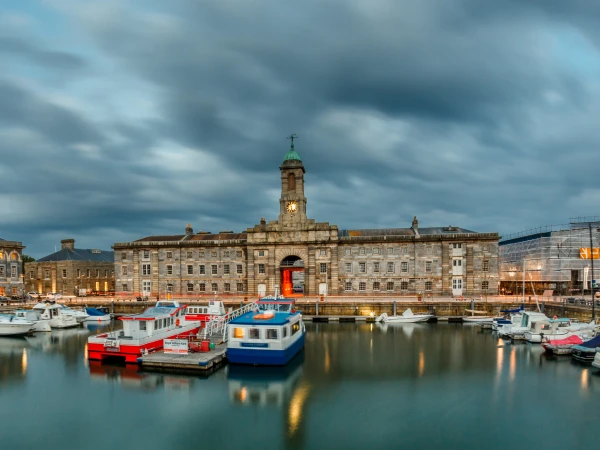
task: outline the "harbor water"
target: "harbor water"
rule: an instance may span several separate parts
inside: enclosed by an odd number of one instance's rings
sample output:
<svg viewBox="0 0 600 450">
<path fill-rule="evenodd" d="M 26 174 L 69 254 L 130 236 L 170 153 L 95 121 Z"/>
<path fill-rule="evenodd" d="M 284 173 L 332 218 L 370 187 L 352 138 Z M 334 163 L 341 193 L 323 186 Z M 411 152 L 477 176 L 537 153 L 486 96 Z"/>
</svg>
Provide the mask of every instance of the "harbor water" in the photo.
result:
<svg viewBox="0 0 600 450">
<path fill-rule="evenodd" d="M 572 363 L 570 357 L 547 358 L 540 346 L 502 341 L 490 331 L 480 331 L 477 326 L 454 324 L 307 324 L 306 350 L 285 368 L 262 368 L 227 366 L 207 377 L 142 372 L 135 366 L 104 365 L 88 361 L 85 356 L 87 336 L 105 330 L 106 326 L 39 333 L 32 337 L 0 339 L 0 449 L 172 449 L 209 448 L 232 449 L 352 449 L 429 448 L 462 449 L 500 448 L 523 449 L 593 449 L 600 441 L 597 426 L 600 420 L 600 377 L 594 368 Z"/>
</svg>

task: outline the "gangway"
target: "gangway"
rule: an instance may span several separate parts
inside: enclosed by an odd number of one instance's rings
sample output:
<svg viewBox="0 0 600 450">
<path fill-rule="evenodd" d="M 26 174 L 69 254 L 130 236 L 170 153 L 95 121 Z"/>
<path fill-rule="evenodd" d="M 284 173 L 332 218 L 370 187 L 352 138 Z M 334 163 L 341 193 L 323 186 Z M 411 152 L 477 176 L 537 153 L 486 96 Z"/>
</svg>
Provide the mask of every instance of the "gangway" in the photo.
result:
<svg viewBox="0 0 600 450">
<path fill-rule="evenodd" d="M 257 308 L 257 302 L 248 304 L 223 316 L 214 316 L 206 325 L 203 332 L 203 338 L 208 339 L 214 336 L 222 336 L 222 341 L 227 342 L 228 337 L 227 328 L 227 324 L 232 320 L 240 316 Z"/>
</svg>

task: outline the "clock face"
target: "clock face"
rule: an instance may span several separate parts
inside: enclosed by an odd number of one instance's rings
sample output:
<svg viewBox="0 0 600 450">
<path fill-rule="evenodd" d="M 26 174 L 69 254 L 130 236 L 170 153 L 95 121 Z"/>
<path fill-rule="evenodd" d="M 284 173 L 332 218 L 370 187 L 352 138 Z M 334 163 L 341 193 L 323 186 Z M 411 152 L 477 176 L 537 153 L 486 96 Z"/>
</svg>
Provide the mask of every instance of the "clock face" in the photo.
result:
<svg viewBox="0 0 600 450">
<path fill-rule="evenodd" d="M 298 204 L 294 201 L 292 201 L 287 203 L 286 208 L 287 212 L 291 214 L 295 214 L 298 210 Z"/>
</svg>

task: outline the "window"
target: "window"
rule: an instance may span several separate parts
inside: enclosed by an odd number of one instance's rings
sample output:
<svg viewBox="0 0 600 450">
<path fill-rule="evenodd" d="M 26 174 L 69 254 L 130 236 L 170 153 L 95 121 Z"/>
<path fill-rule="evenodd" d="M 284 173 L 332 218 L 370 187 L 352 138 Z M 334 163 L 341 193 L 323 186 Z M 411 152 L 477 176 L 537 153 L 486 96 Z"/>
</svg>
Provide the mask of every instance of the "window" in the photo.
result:
<svg viewBox="0 0 600 450">
<path fill-rule="evenodd" d="M 400 289 L 403 291 L 407 291 L 409 286 L 409 285 L 408 281 L 401 281 L 400 285 Z"/>
<path fill-rule="evenodd" d="M 187 265 L 187 273 L 188 275 L 192 275 L 194 274 L 193 265 Z"/>
<path fill-rule="evenodd" d="M 394 283 L 392 282 L 387 282 L 386 290 L 389 291 L 393 291 L 394 287 Z"/>
<path fill-rule="evenodd" d="M 243 339 L 244 337 L 244 328 L 238 327 L 240 328 L 234 328 L 233 331 L 233 337 L 237 339 Z"/>
<path fill-rule="evenodd" d="M 276 329 L 266 329 L 266 339 L 278 339 L 278 330 Z"/>
<path fill-rule="evenodd" d="M 34 271 L 30 271 L 30 279 L 34 279 Z M 3 273 L 4 269 L 2 266 L 2 269 L 1 267 Z"/>
<path fill-rule="evenodd" d="M 242 274 L 243 272 L 243 268 L 241 264 L 239 264 L 236 266 L 236 270 L 237 274 Z"/>
<path fill-rule="evenodd" d="M 488 272 L 489 270 L 489 262 L 488 260 L 484 260 L 483 263 L 483 270 L 484 272 Z"/>
<path fill-rule="evenodd" d="M 296 183 L 295 174 L 293 173 L 288 173 L 288 178 L 287 182 L 288 186 L 288 191 L 294 191 L 296 188 Z"/>
<path fill-rule="evenodd" d="M 45 279 L 49 279 L 50 277 L 50 271 L 46 269 L 45 271 L 44 269 L 44 277 Z"/>
<path fill-rule="evenodd" d="M 390 262 L 388 262 L 387 265 L 387 272 L 389 273 L 393 273 L 394 271 L 394 263 Z"/>
<path fill-rule="evenodd" d="M 122 275 L 127 275 L 127 266 L 122 266 Z"/>
<path fill-rule="evenodd" d="M 425 271 L 427 272 L 431 272 L 432 270 L 432 262 L 430 261 L 426 261 L 425 266 Z"/>
<path fill-rule="evenodd" d="M 204 283 L 200 283 L 199 286 L 199 291 L 204 292 L 206 291 L 206 284 Z"/>
<path fill-rule="evenodd" d="M 453 266 L 456 267 L 461 267 L 462 265 L 462 260 L 460 259 L 454 259 L 453 262 Z"/>
<path fill-rule="evenodd" d="M 251 339 L 260 339 L 260 329 L 258 328 L 249 328 L 248 331 L 249 333 L 248 338 Z"/>
<path fill-rule="evenodd" d="M 215 251 L 211 251 L 211 257 L 215 257 L 217 256 L 217 252 Z"/>
<path fill-rule="evenodd" d="M 379 273 L 380 271 L 380 264 L 379 262 L 375 262 L 374 264 L 373 262 L 373 272 L 375 273 Z"/>
<path fill-rule="evenodd" d="M 167 292 L 173 292 L 173 284 L 171 283 L 167 283 Z"/>
<path fill-rule="evenodd" d="M 204 258 L 205 256 L 205 252 L 203 251 L 199 251 L 199 258 Z"/>
<path fill-rule="evenodd" d="M 211 285 L 211 289 L 213 292 L 217 292 L 218 291 L 218 287 L 217 283 L 212 283 Z"/>
<path fill-rule="evenodd" d="M 91 269 L 86 269 L 86 277 L 90 278 L 91 276 Z"/>
<path fill-rule="evenodd" d="M 456 248 L 460 249 L 462 248 L 462 244 L 460 243 L 453 243 L 453 248 L 456 249 Z"/>
<path fill-rule="evenodd" d="M 366 271 L 366 263 L 362 262 L 360 262 L 359 265 L 359 272 L 361 273 L 365 273 Z"/>
<path fill-rule="evenodd" d="M 128 286 L 125 282 L 123 285 L 122 283 L 122 290 L 123 292 L 127 292 L 128 290 Z"/>
<path fill-rule="evenodd" d="M 352 283 L 350 281 L 346 281 L 345 284 L 345 291 L 351 291 L 352 289 Z"/>
<path fill-rule="evenodd" d="M 352 264 L 350 263 L 346 263 L 345 266 L 345 272 L 348 273 L 352 273 Z"/>
<path fill-rule="evenodd" d="M 483 252 L 489 252 L 489 246 L 485 245 L 484 247 L 483 245 Z"/>
<path fill-rule="evenodd" d="M 392 255 L 393 253 L 393 247 L 392 249 L 391 247 L 387 249 L 387 251 L 388 255 Z"/>
<path fill-rule="evenodd" d="M 265 264 L 259 264 L 259 274 L 265 274 Z"/>
<path fill-rule="evenodd" d="M 186 254 L 187 259 L 192 259 L 193 255 L 194 254 L 190 251 L 187 251 Z"/>
<path fill-rule="evenodd" d="M 188 283 L 187 286 L 187 291 L 189 292 L 193 292 L 194 288 L 193 284 L 192 283 Z"/>
<path fill-rule="evenodd" d="M 453 289 L 462 289 L 462 279 L 460 278 L 454 278 L 453 281 Z"/>
<path fill-rule="evenodd" d="M 359 250 L 359 255 L 364 255 L 365 253 L 365 249 L 364 247 L 360 247 Z"/>
<path fill-rule="evenodd" d="M 426 281 L 425 284 L 425 290 L 427 291 L 431 291 L 432 289 L 432 281 Z"/>
<path fill-rule="evenodd" d="M 236 251 L 236 257 L 241 258 L 242 256 L 242 251 Z"/>
<path fill-rule="evenodd" d="M 401 272 L 406 273 L 408 272 L 408 262 L 402 262 L 401 265 Z"/>
<path fill-rule="evenodd" d="M 378 248 L 373 248 L 373 254 L 380 254 L 380 249 Z"/>
<path fill-rule="evenodd" d="M 225 283 L 224 286 L 224 291 L 226 292 L 230 292 L 231 288 L 230 290 L 230 283 Z"/>
<path fill-rule="evenodd" d="M 104 277 L 107 278 L 108 278 L 108 270 L 105 270 L 104 273 Z"/>
<path fill-rule="evenodd" d="M 373 291 L 379 291 L 380 289 L 380 282 L 373 282 Z"/>
<path fill-rule="evenodd" d="M 11 277 L 13 278 L 17 277 L 17 266 L 14 266 L 14 264 L 11 268 Z M 66 274 L 65 277 L 66 279 Z"/>
<path fill-rule="evenodd" d="M 345 250 L 345 254 L 347 255 L 351 255 L 351 250 L 350 248 L 346 248 Z"/>
<path fill-rule="evenodd" d="M 12 253 L 11 256 L 11 260 L 16 261 L 18 260 L 18 255 L 16 253 Z"/>
<path fill-rule="evenodd" d="M 150 259 L 150 251 L 148 250 L 144 250 L 143 253 L 143 259 L 148 260 L 146 259 Z"/>
<path fill-rule="evenodd" d="M 237 292 L 244 292 L 244 284 L 242 283 L 237 283 Z"/>
<path fill-rule="evenodd" d="M 218 273 L 217 270 L 217 265 L 211 265 L 211 273 L 212 275 L 216 275 Z"/>
<path fill-rule="evenodd" d="M 489 282 L 487 281 L 483 281 L 481 286 L 483 291 L 487 291 L 489 287 Z"/>
<path fill-rule="evenodd" d="M 325 263 L 320 263 L 320 273 L 322 274 L 326 274 L 327 272 L 327 264 Z"/>
<path fill-rule="evenodd" d="M 96 278 L 99 278 L 100 276 L 100 270 L 98 269 L 96 269 Z"/>
<path fill-rule="evenodd" d="M 320 249 L 320 255 L 322 256 L 326 256 L 327 254 L 327 250 L 325 249 Z"/>
<path fill-rule="evenodd" d="M 224 267 L 224 273 L 225 275 L 229 275 L 230 273 L 230 266 L 229 264 L 225 264 Z"/>
<path fill-rule="evenodd" d="M 149 264 L 142 264 L 142 275 L 147 276 L 151 275 L 151 265 Z"/>
<path fill-rule="evenodd" d="M 366 282 L 359 282 L 359 291 L 365 291 L 366 289 Z"/>
<path fill-rule="evenodd" d="M 167 251 L 166 253 L 166 257 L 167 259 L 171 259 L 172 257 L 172 253 L 171 251 Z"/>
<path fill-rule="evenodd" d="M 77 269 L 77 278 L 80 278 L 81 276 L 81 269 Z M 126 266 L 125 267 L 126 269 Z"/>
<path fill-rule="evenodd" d="M 291 334 L 289 335 L 293 335 L 300 330 L 300 324 L 297 322 L 290 326 L 291 330 Z"/>
<path fill-rule="evenodd" d="M 405 255 L 408 253 L 408 248 L 405 246 L 403 246 L 402 249 L 402 254 Z"/>
<path fill-rule="evenodd" d="M 258 250 L 258 256 L 260 257 L 264 257 L 264 250 L 260 250 L 259 252 Z"/>
<path fill-rule="evenodd" d="M 224 251 L 223 257 L 224 256 L 226 258 L 228 258 L 230 256 L 230 252 L 228 251 Z"/>
<path fill-rule="evenodd" d="M 199 265 L 199 274 L 201 275 L 205 275 L 206 271 L 205 273 L 205 265 Z"/>
<path fill-rule="evenodd" d="M 172 275 L 173 273 L 173 267 L 172 265 L 168 265 L 166 266 L 167 274 L 168 275 Z"/>
<path fill-rule="evenodd" d="M 127 259 L 127 255 L 126 252 L 122 252 L 121 255 L 121 260 L 125 260 Z"/>
</svg>

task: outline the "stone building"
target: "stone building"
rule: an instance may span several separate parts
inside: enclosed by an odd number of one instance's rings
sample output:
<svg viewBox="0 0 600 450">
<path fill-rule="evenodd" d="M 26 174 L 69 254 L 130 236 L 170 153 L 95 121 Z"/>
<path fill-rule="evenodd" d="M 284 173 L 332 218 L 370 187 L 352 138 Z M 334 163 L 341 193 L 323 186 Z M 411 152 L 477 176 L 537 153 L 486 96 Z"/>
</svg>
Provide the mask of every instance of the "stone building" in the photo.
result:
<svg viewBox="0 0 600 450">
<path fill-rule="evenodd" d="M 213 233 L 201 231 L 195 233 L 189 224 L 183 234 L 167 236 L 150 236 L 135 241 L 115 244 L 116 291 L 155 296 L 171 292 L 175 295 L 226 294 L 258 296 L 273 292 L 276 284 L 284 295 L 312 296 L 321 295 L 365 296 L 384 295 L 476 296 L 498 293 L 498 234 L 473 232 L 456 226 L 420 228 L 416 216 L 409 228 L 339 230 L 338 226 L 308 218 L 304 186 L 306 170 L 293 144 L 280 167 L 281 184 L 280 209 L 278 220 L 264 220 L 243 232 L 224 231 Z"/>
<path fill-rule="evenodd" d="M 22 272 L 22 251 L 25 247 L 21 242 L 15 241 L 8 241 L 0 238 L 0 296 L 23 296 L 24 290 Z"/>
<path fill-rule="evenodd" d="M 61 241 L 61 250 L 32 262 L 25 263 L 25 287 L 28 292 L 35 291 L 45 294 L 49 292 L 56 292 L 65 295 L 77 295 L 82 288 L 88 292 L 95 291 L 102 293 L 107 293 L 115 290 L 114 273 L 114 252 L 95 249 L 75 249 L 75 239 L 66 239 Z"/>
</svg>

